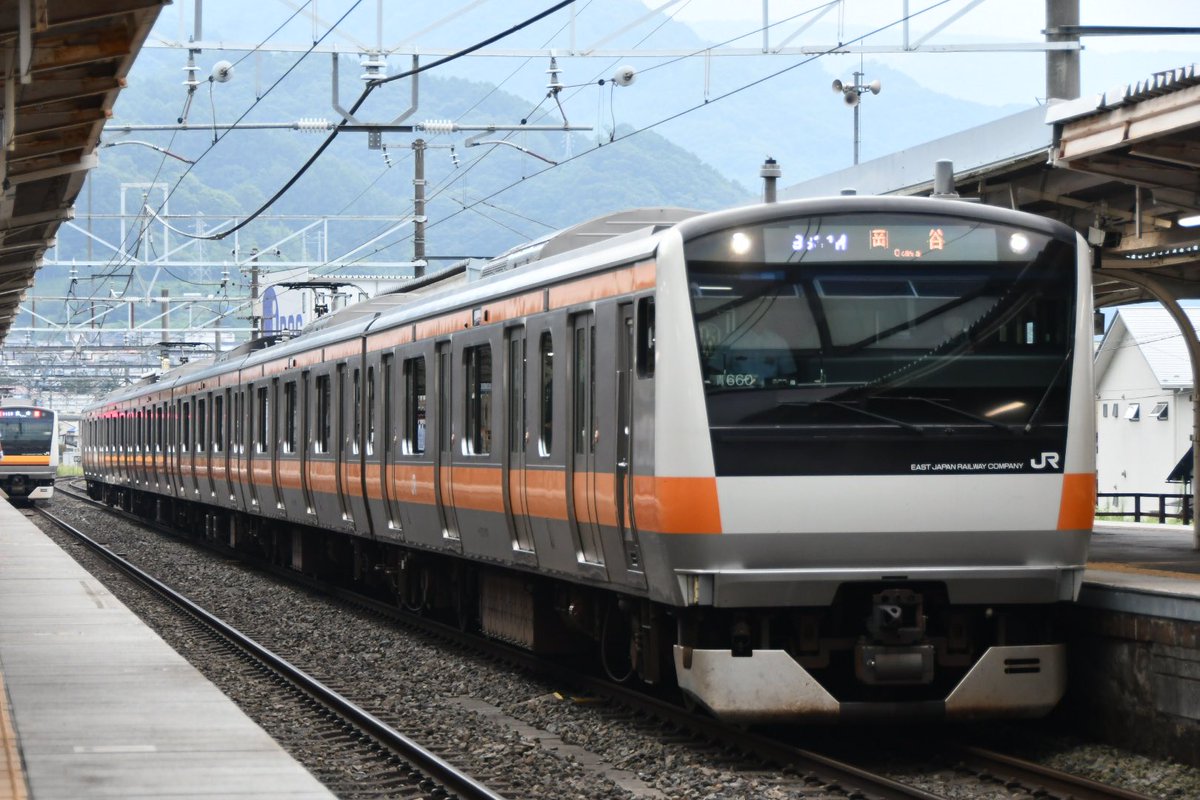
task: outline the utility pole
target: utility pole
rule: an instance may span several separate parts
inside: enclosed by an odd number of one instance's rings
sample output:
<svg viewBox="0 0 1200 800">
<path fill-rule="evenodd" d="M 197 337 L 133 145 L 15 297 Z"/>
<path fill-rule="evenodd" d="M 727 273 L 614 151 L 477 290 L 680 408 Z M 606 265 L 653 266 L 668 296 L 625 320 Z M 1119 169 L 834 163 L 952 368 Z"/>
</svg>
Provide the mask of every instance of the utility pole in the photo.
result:
<svg viewBox="0 0 1200 800">
<path fill-rule="evenodd" d="M 259 248 L 253 247 L 251 251 L 250 266 L 251 283 L 250 287 L 251 305 L 251 339 L 258 339 L 261 335 L 261 315 L 257 313 L 259 297 L 259 268 L 258 264 Z"/>
<path fill-rule="evenodd" d="M 161 330 L 161 341 L 169 341 L 170 337 L 170 316 L 169 289 L 161 289 L 161 296 L 163 299 L 160 303 L 160 313 L 162 321 Z"/>
<path fill-rule="evenodd" d="M 413 141 L 412 146 L 414 157 L 414 233 L 413 246 L 414 278 L 422 278 L 425 272 L 426 249 L 425 231 L 426 225 L 425 194 L 425 169 L 424 158 L 426 143 L 423 139 L 418 138 Z"/>
<path fill-rule="evenodd" d="M 1080 54 L 1078 50 L 1046 50 L 1046 100 L 1055 99 L 1071 100 L 1079 97 L 1081 88 L 1080 65 Z M 1045 0 L 1046 14 L 1047 42 L 1079 42 L 1079 34 L 1049 33 L 1063 26 L 1079 26 L 1080 10 L 1079 0 Z"/>
<path fill-rule="evenodd" d="M 842 93 L 845 104 L 853 108 L 853 162 L 856 166 L 859 162 L 860 139 L 859 110 L 862 94 L 869 93 L 877 95 L 881 90 L 881 83 L 878 79 L 868 84 L 861 83 L 864 73 L 860 70 L 853 73 L 854 78 L 852 82 L 844 82 L 839 79 L 835 79 L 832 84 L 833 91 Z"/>
</svg>

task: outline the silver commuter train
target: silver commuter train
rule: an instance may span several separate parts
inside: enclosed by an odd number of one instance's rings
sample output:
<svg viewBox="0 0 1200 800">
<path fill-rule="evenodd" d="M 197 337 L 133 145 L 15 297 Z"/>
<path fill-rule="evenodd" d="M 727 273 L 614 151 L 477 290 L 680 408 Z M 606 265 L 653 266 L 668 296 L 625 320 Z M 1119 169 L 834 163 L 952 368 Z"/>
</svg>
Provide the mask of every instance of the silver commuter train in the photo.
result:
<svg viewBox="0 0 1200 800">
<path fill-rule="evenodd" d="M 56 412 L 25 400 L 13 399 L 0 402 L 0 487 L 10 499 L 25 501 L 52 500 L 59 461 L 59 437 Z"/>
<path fill-rule="evenodd" d="M 84 414 L 84 465 L 91 494 L 149 517 L 169 519 L 296 569 L 371 585 L 413 609 L 444 609 L 489 634 L 539 651 L 593 648 L 610 674 L 677 683 L 687 697 L 726 719 L 753 722 L 902 715 L 955 717 L 1044 715 L 1065 691 L 1065 651 L 1048 624 L 1052 605 L 1078 596 L 1095 505 L 1089 248 L 1059 222 L 1001 209 L 926 198 L 843 197 L 762 205 L 705 214 L 652 209 L 595 221 L 493 261 L 479 281 L 446 280 L 369 301 L 290 341 L 244 349 L 152 377 L 101 400 Z"/>
</svg>

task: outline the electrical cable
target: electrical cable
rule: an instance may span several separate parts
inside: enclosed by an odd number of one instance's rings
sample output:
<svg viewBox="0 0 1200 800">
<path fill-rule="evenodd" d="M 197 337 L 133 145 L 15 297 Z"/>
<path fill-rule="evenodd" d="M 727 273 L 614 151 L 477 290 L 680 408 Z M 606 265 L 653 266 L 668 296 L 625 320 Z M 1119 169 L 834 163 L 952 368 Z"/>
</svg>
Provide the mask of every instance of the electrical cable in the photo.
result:
<svg viewBox="0 0 1200 800">
<path fill-rule="evenodd" d="M 446 181 L 431 188 L 431 195 L 430 200 L 439 195 L 445 190 L 464 177 L 469 173 L 485 158 L 496 149 L 493 147 L 488 149 L 469 162 L 466 167 L 460 170 L 456 170 Z M 490 88 L 488 92 L 471 106 L 456 117 L 456 121 L 460 120 L 498 91 L 506 83 L 532 61 L 532 57 L 526 59 L 499 83 Z M 365 188 L 338 213 L 342 213 L 348 208 L 360 199 L 367 191 L 381 180 L 388 170 L 386 168 L 378 175 L 372 183 Z M 327 268 L 324 272 L 315 272 L 316 276 L 328 274 L 342 265 L 339 263 L 333 263 L 332 261 L 315 268 L 317 270 Z M 568 27 L 570 23 L 566 23 L 558 28 L 542 45 L 544 47 L 548 46 L 551 41 L 560 34 Z M 384 225 L 376 229 L 367 239 L 368 242 L 374 237 L 381 234 L 388 226 Z M 547 94 L 543 98 L 526 117 L 531 116 L 545 101 Z M 553 230 L 557 227 L 531 219 L 530 221 L 543 225 Z M 588 1 L 583 7 L 576 12 L 576 16 L 589 6 L 591 5 L 591 0 Z M 491 220 L 502 227 L 508 227 L 496 221 Z M 507 138 L 513 134 L 511 132 L 503 138 Z"/>
<path fill-rule="evenodd" d="M 127 244 L 136 225 L 131 225 L 120 245 L 120 255 L 109 260 L 104 269 L 109 271 L 98 275 L 90 276 L 90 280 L 104 280 L 112 276 L 123 266 L 131 262 L 134 257 L 127 252 Z M 233 64 L 238 64 L 246 58 L 258 51 L 272 38 L 290 22 L 306 7 L 313 1 L 308 0 L 299 7 L 288 18 L 256 45 L 254 49 L 248 52 Z M 169 190 L 157 210 L 161 211 L 187 175 L 196 164 L 213 148 L 211 144 L 196 160 L 192 162 L 184 173 Z M 239 121 L 247 115 L 251 109 L 276 87 L 281 80 L 297 66 L 311 51 L 311 49 L 301 56 L 291 68 L 265 92 L 260 96 L 254 102 L 238 120 Z M 362 0 L 358 0 L 318 41 L 314 43 L 313 47 L 325 38 L 336 26 L 342 22 L 355 7 L 360 4 Z M 156 184 L 166 160 L 167 154 L 165 152 L 150 182 L 151 187 Z M 165 150 L 170 150 L 178 133 L 178 129 L 172 132 L 171 137 Z M 119 261 L 114 267 L 113 263 L 114 259 Z M 94 292 L 89 299 L 94 299 Z M 212 83 L 210 80 L 210 93 Z M 215 119 L 215 107 L 214 109 L 214 121 Z M 185 100 L 185 109 L 187 103 Z"/>
<path fill-rule="evenodd" d="M 422 73 L 463 57 L 514 33 L 571 4 L 575 0 L 560 0 L 557 4 L 494 36 L 430 63 L 384 78 L 368 81 L 365 89 L 348 111 L 352 116 L 363 104 L 375 88 L 390 82 Z M 348 122 L 344 119 L 329 135 L 288 181 L 259 207 L 231 229 L 214 236 L 190 236 L 189 238 L 219 241 L 244 227 L 261 215 L 276 202 L 304 175 L 331 144 Z M 320 41 L 318 40 L 305 54 L 310 53 Z M 362 1 L 357 0 L 351 10 Z"/>
<path fill-rule="evenodd" d="M 622 142 L 674 120 L 728 98 L 813 62 L 824 56 L 832 54 L 849 45 L 855 44 L 947 4 L 951 0 L 938 0 L 929 6 L 906 15 L 832 47 L 803 59 L 796 63 L 730 90 L 724 93 L 655 121 L 615 138 L 613 142 Z M 471 206 L 491 199 L 551 170 L 556 169 L 599 150 L 606 145 L 601 145 L 564 159 L 555 165 L 547 167 L 511 183 L 476 201 Z M 404 237 L 366 253 L 349 263 L 356 263 L 405 241 L 411 237 Z M 467 207 L 426 225 L 426 230 L 449 221 L 464 212 Z"/>
</svg>

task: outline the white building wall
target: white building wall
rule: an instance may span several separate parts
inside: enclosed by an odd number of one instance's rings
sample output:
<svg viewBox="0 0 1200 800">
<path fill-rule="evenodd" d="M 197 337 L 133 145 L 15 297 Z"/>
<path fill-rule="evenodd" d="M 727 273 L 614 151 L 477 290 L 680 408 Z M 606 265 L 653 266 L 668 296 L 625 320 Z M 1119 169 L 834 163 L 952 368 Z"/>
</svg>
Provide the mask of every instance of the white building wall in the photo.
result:
<svg viewBox="0 0 1200 800">
<path fill-rule="evenodd" d="M 1097 480 L 1099 492 L 1180 494 L 1184 488 L 1182 484 L 1165 482 L 1165 478 L 1190 446 L 1192 411 L 1191 391 L 1166 390 L 1161 387 L 1132 336 L 1126 333 L 1113 353 L 1112 361 L 1097 385 Z M 1167 403 L 1167 420 L 1156 419 L 1151 412 L 1158 402 Z M 1126 418 L 1133 403 L 1140 405 L 1140 419 L 1136 421 Z M 1101 510 L 1107 506 L 1102 499 Z"/>
</svg>

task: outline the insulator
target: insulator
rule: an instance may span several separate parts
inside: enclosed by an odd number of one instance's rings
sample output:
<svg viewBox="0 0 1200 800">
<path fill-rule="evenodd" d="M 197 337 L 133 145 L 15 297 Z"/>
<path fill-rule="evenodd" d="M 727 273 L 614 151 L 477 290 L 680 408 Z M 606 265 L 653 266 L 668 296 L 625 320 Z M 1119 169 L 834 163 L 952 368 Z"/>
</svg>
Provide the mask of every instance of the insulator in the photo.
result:
<svg viewBox="0 0 1200 800">
<path fill-rule="evenodd" d="M 420 126 L 426 133 L 441 134 L 446 134 L 453 133 L 455 129 L 455 124 L 452 120 L 446 119 L 425 120 Z"/>
<path fill-rule="evenodd" d="M 314 133 L 329 130 L 331 126 L 326 118 L 317 118 L 303 117 L 296 123 L 295 127 L 299 132 Z"/>
</svg>

